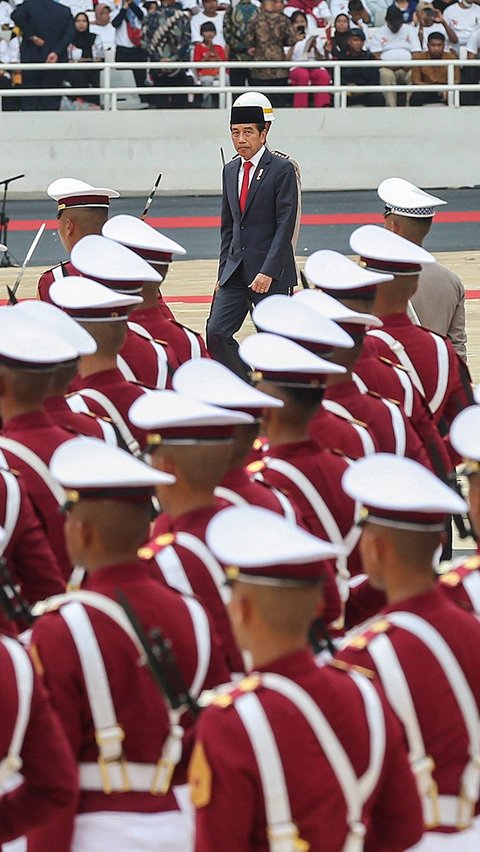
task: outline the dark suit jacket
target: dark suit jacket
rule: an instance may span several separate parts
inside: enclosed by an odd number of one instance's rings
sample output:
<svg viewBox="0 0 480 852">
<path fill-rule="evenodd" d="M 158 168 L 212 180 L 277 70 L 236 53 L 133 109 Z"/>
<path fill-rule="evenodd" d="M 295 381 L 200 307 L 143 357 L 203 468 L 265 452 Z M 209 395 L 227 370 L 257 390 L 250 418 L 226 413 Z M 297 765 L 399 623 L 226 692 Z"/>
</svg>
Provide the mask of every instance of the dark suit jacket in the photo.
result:
<svg viewBox="0 0 480 852">
<path fill-rule="evenodd" d="M 238 180 L 241 163 L 239 156 L 224 166 L 221 229 L 221 246 L 218 277 L 220 285 L 224 284 L 242 262 L 248 284 L 260 273 L 270 276 L 277 282 L 292 287 L 296 284 L 296 266 L 291 242 L 295 226 L 298 193 L 294 168 L 289 160 L 281 158 L 265 149 L 251 181 L 243 216 L 240 211 L 238 192 Z"/>
<path fill-rule="evenodd" d="M 44 62 L 50 52 L 56 52 L 60 61 L 67 61 L 67 46 L 74 39 L 75 30 L 72 16 L 69 8 L 51 0 L 26 0 L 12 12 L 11 16 L 16 25 L 21 28 L 23 35 L 21 46 L 21 59 L 26 62 Z M 32 44 L 29 40 L 34 34 L 44 39 L 45 45 L 40 47 Z"/>
</svg>

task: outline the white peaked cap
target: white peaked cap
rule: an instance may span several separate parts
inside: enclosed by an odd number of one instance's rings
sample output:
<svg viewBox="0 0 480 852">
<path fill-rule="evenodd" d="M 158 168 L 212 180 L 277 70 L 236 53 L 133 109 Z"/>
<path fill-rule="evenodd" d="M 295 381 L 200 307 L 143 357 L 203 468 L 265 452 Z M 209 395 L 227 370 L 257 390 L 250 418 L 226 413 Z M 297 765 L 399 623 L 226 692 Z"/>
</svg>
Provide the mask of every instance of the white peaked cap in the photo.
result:
<svg viewBox="0 0 480 852">
<path fill-rule="evenodd" d="M 310 384 L 312 379 L 319 378 L 329 374 L 342 374 L 347 371 L 344 367 L 328 361 L 318 356 L 291 340 L 273 334 L 260 332 L 246 338 L 239 346 L 239 354 L 243 361 L 262 373 L 263 377 L 274 382 L 304 384 L 300 381 L 290 381 L 289 376 L 305 376 L 305 383 Z"/>
<path fill-rule="evenodd" d="M 119 197 L 119 193 L 115 190 L 103 187 L 96 187 L 88 183 L 78 179 L 66 177 L 55 180 L 47 186 L 47 194 L 56 201 L 60 202 L 64 199 L 74 200 L 76 198 L 79 202 L 79 206 L 108 206 L 108 199 Z M 81 200 L 87 197 L 91 197 L 94 199 L 91 204 L 84 205 Z M 77 205 L 68 201 L 66 206 L 71 207 Z M 100 203 L 102 199 L 105 199 L 105 204 Z"/>
<path fill-rule="evenodd" d="M 0 252 L 4 253 L 7 249 L 7 246 L 3 245 L 5 244 L 0 244 Z"/>
<path fill-rule="evenodd" d="M 117 242 L 98 235 L 89 235 L 82 238 L 73 248 L 71 254 L 71 261 L 76 270 L 87 276 L 99 281 L 113 289 L 131 292 L 140 292 L 144 282 L 155 282 L 159 283 L 164 279 L 148 263 L 134 252 Z"/>
<path fill-rule="evenodd" d="M 54 368 L 58 364 L 76 360 L 78 355 L 77 349 L 72 346 L 63 338 L 45 328 L 41 328 L 23 313 L 11 307 L 3 306 L 0 310 L 0 362 L 15 367 L 31 370 L 48 370 Z"/>
<path fill-rule="evenodd" d="M 422 529 L 442 528 L 442 515 L 461 513 L 467 511 L 467 505 L 463 499 L 425 467 L 408 458 L 385 453 L 379 453 L 364 458 L 352 464 L 345 472 L 342 479 L 342 486 L 347 494 L 367 507 L 372 518 L 376 522 L 401 528 Z"/>
<path fill-rule="evenodd" d="M 360 256 L 360 265 L 376 271 L 391 272 L 395 275 L 402 275 L 415 274 L 421 271 L 421 264 L 434 263 L 435 259 L 432 255 L 420 246 L 384 228 L 373 225 L 365 225 L 354 231 L 350 238 L 351 249 Z"/>
<path fill-rule="evenodd" d="M 262 93 L 254 91 L 248 91 L 240 95 L 235 101 L 233 105 L 236 107 L 246 107 L 257 106 L 263 108 L 264 118 L 265 121 L 273 122 L 275 119 L 273 108 L 271 103 L 267 96 Z"/>
<path fill-rule="evenodd" d="M 149 429 L 153 428 L 164 430 L 175 428 L 218 427 L 232 427 L 239 424 L 252 423 L 253 419 L 250 415 L 242 412 L 235 412 L 192 399 L 173 390 L 149 391 L 134 402 L 129 411 L 129 418 L 133 424 L 142 429 Z"/>
<path fill-rule="evenodd" d="M 468 407 L 459 413 L 451 424 L 449 432 L 449 440 L 453 447 L 464 459 L 476 461 L 480 461 L 480 405 L 476 404 Z"/>
<path fill-rule="evenodd" d="M 143 302 L 142 296 L 122 294 L 86 277 L 76 276 L 69 276 L 58 281 L 54 281 L 49 290 L 50 297 L 54 303 L 66 311 L 70 316 L 78 321 L 106 321 L 125 320 L 128 316 L 130 308 Z"/>
<path fill-rule="evenodd" d="M 305 341 L 317 345 L 323 349 L 332 349 L 336 347 L 349 348 L 353 347 L 353 340 L 346 332 L 330 319 L 311 312 L 307 307 L 285 295 L 273 295 L 258 303 L 253 310 L 252 317 L 254 324 L 263 331 L 283 336 L 301 343 Z"/>
<path fill-rule="evenodd" d="M 284 402 L 258 390 L 244 381 L 220 362 L 206 358 L 195 358 L 181 364 L 175 372 L 172 381 L 174 390 L 192 399 L 210 404 L 224 407 L 230 409 L 256 409 L 282 407 Z"/>
<path fill-rule="evenodd" d="M 314 311 L 323 317 L 327 317 L 338 323 L 342 323 L 372 327 L 381 327 L 384 323 L 377 317 L 370 314 L 356 311 L 344 305 L 338 300 L 326 293 L 319 290 L 304 289 L 293 295 L 293 301 L 301 304 L 310 311 Z"/>
<path fill-rule="evenodd" d="M 447 204 L 447 202 L 422 190 L 409 181 L 395 177 L 382 181 L 377 190 L 379 197 L 385 204 L 387 212 L 413 218 L 430 218 L 434 216 L 436 207 Z"/>
<path fill-rule="evenodd" d="M 95 353 L 97 349 L 97 343 L 93 337 L 64 311 L 52 304 L 38 300 L 27 300 L 18 303 L 14 308 L 15 311 L 24 314 L 45 331 L 50 330 L 76 349 L 79 356 L 89 355 Z"/>
<path fill-rule="evenodd" d="M 129 247 L 137 253 L 141 251 L 144 259 L 162 261 L 161 255 L 167 255 L 171 258 L 172 254 L 186 255 L 186 251 L 181 245 L 140 219 L 131 215 L 122 214 L 110 218 L 104 225 L 102 229 L 102 236 Z"/>
<path fill-rule="evenodd" d="M 329 290 L 347 291 L 361 289 L 373 289 L 376 285 L 393 279 L 393 275 L 386 273 L 375 273 L 362 267 L 338 252 L 326 249 L 317 251 L 308 257 L 305 264 L 304 273 L 309 283 L 321 289 Z"/>
<path fill-rule="evenodd" d="M 276 580 L 295 578 L 300 581 L 313 579 L 322 575 L 322 569 L 316 563 L 346 552 L 343 547 L 320 539 L 288 521 L 280 515 L 262 507 L 252 506 L 233 507 L 224 509 L 213 517 L 206 530 L 206 544 L 220 562 L 227 566 L 236 566 L 241 576 L 250 581 L 254 581 L 257 576 Z M 304 566 L 302 571 L 288 571 L 288 566 Z M 231 575 L 227 567 L 227 578 Z M 257 571 L 271 568 L 275 570 Z M 280 565 L 284 569 L 279 571 Z"/>
<path fill-rule="evenodd" d="M 124 450 L 96 438 L 80 436 L 64 443 L 58 447 L 51 458 L 50 469 L 52 475 L 67 489 L 108 489 L 151 488 L 160 484 L 171 484 L 176 481 L 174 476 L 154 469 Z"/>
</svg>

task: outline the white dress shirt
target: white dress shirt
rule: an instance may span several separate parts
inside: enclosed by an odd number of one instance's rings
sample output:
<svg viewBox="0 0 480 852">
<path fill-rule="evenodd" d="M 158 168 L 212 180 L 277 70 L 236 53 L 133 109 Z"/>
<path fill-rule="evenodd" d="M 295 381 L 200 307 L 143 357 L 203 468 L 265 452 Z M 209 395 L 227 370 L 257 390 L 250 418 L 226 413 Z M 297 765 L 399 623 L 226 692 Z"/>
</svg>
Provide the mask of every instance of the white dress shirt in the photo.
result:
<svg viewBox="0 0 480 852">
<path fill-rule="evenodd" d="M 250 187 L 253 177 L 255 171 L 262 156 L 265 151 L 265 146 L 262 146 L 259 150 L 250 160 L 253 166 L 250 170 L 249 175 L 249 187 Z M 238 194 L 240 198 L 240 196 L 243 179 L 244 171 L 244 163 L 247 161 L 243 158 L 241 158 L 242 163 L 239 171 L 238 184 Z"/>
</svg>

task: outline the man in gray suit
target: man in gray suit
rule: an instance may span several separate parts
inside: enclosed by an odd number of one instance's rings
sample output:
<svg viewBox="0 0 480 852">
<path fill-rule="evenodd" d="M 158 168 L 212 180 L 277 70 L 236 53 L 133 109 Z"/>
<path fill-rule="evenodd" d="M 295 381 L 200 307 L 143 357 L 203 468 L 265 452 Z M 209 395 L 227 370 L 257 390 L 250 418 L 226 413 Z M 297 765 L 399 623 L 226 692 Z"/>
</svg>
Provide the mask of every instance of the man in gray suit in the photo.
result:
<svg viewBox="0 0 480 852">
<path fill-rule="evenodd" d="M 262 108 L 258 106 L 238 107 L 233 105 L 230 122 L 232 142 L 239 156 L 224 166 L 221 224 L 221 245 L 218 278 L 211 310 L 207 325 L 207 345 L 212 356 L 244 378 L 248 369 L 238 355 L 238 345 L 233 336 L 240 328 L 248 312 L 258 301 L 273 293 L 288 294 L 296 283 L 296 270 L 291 238 L 295 227 L 298 194 L 294 168 L 289 160 L 274 155 L 264 147 L 267 133 Z"/>
</svg>

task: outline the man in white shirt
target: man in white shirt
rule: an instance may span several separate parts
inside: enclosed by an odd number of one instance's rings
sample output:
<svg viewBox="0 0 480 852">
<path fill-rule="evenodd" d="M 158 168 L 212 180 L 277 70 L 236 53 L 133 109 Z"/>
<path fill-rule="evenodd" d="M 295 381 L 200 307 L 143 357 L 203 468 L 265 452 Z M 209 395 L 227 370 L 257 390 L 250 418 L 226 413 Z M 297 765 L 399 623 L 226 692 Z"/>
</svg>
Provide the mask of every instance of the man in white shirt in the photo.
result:
<svg viewBox="0 0 480 852">
<path fill-rule="evenodd" d="M 403 13 L 393 4 L 387 10 L 384 26 L 378 28 L 372 37 L 368 46 L 376 59 L 397 61 L 402 60 L 409 62 L 414 54 L 421 52 L 421 47 L 417 33 L 412 26 L 403 22 Z M 380 85 L 407 85 L 411 83 L 412 72 L 408 67 L 380 68 Z M 386 106 L 397 106 L 397 92 L 384 92 Z"/>
<path fill-rule="evenodd" d="M 223 18 L 225 13 L 222 11 L 218 11 L 218 0 L 203 0 L 203 10 L 194 15 L 191 20 L 191 33 L 192 43 L 203 41 L 200 31 L 201 25 L 207 22 L 213 23 L 216 29 L 216 34 L 213 40 L 213 44 L 225 47 L 225 40 L 223 34 Z"/>
<path fill-rule="evenodd" d="M 443 34 L 445 38 L 445 49 L 450 50 L 452 45 L 457 45 L 458 41 L 458 37 L 452 28 L 446 21 L 442 13 L 431 5 L 426 3 L 422 0 L 418 3 L 415 16 L 417 20 L 416 25 L 420 43 L 423 51 L 428 50 L 428 38 L 430 34 L 434 32 Z"/>
<path fill-rule="evenodd" d="M 95 8 L 95 22 L 90 25 L 90 33 L 97 35 L 103 46 L 105 57 L 112 61 L 115 59 L 115 38 L 116 32 L 110 21 L 110 7 L 106 4 L 99 3 Z"/>
<path fill-rule="evenodd" d="M 451 26 L 458 38 L 458 44 L 453 47 L 458 54 L 458 48 L 462 46 L 466 46 L 470 36 L 476 27 L 480 26 L 480 11 L 479 7 L 469 0 L 460 0 L 460 2 L 453 3 L 445 9 L 444 14 L 445 22 Z"/>
</svg>

